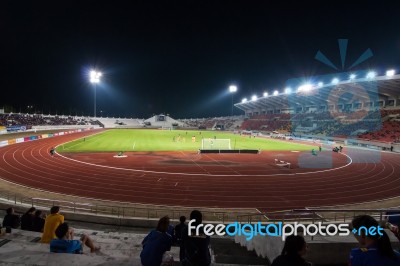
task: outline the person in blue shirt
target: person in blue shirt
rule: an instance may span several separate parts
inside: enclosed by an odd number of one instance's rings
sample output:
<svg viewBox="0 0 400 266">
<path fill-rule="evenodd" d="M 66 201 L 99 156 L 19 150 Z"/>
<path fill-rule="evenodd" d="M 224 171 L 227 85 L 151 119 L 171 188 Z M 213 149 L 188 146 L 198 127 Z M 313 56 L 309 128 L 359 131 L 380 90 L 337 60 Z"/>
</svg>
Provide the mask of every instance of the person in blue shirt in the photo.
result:
<svg viewBox="0 0 400 266">
<path fill-rule="evenodd" d="M 142 242 L 143 249 L 140 255 L 142 266 L 155 266 L 161 265 L 163 258 L 164 252 L 171 250 L 172 240 L 172 236 L 168 234 L 167 230 L 169 226 L 170 220 L 168 216 L 163 216 L 158 222 L 157 229 L 153 230 L 146 236 Z"/>
<path fill-rule="evenodd" d="M 50 252 L 59 253 L 82 254 L 83 249 L 81 244 L 84 244 L 90 248 L 93 253 L 101 248 L 95 246 L 92 240 L 86 235 L 82 235 L 81 240 L 73 240 L 74 234 L 73 228 L 72 230 L 67 223 L 61 223 L 57 228 L 55 232 L 57 239 L 51 240 L 50 245 Z"/>
<path fill-rule="evenodd" d="M 352 229 L 358 230 L 355 236 L 358 241 L 361 247 L 359 248 L 352 249 L 350 255 L 349 266 L 375 266 L 379 265 L 392 266 L 400 266 L 400 253 L 394 251 L 391 245 L 390 240 L 388 236 L 385 231 L 378 231 L 382 234 L 377 233 L 373 235 L 371 234 L 367 235 L 365 230 L 359 230 L 361 226 L 368 229 L 372 227 L 378 228 L 379 224 L 374 218 L 368 215 L 362 215 L 354 218 L 351 224 Z"/>
</svg>

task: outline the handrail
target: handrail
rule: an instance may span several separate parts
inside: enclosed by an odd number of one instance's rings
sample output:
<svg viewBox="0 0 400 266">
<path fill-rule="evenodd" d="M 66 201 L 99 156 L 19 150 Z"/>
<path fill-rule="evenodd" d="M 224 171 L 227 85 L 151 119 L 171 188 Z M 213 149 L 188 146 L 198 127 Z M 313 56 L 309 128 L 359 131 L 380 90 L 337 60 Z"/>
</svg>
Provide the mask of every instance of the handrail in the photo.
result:
<svg viewBox="0 0 400 266">
<path fill-rule="evenodd" d="M 30 206 L 45 209 L 43 208 L 49 209 L 53 206 L 58 206 L 73 213 L 82 213 L 94 215 L 98 215 L 111 216 L 121 218 L 134 218 L 157 219 L 163 216 L 168 215 L 173 220 L 179 220 L 179 217 L 183 215 L 188 218 L 192 209 L 183 207 L 179 208 L 171 206 L 130 206 L 120 206 L 109 204 L 99 203 L 78 202 L 62 200 L 33 197 L 25 197 L 9 191 L 1 190 L 0 188 L 0 202 L 2 201 L 17 206 Z M 235 221 L 237 215 L 241 214 L 242 215 L 246 213 L 242 212 L 232 212 L 216 210 L 201 210 L 203 214 L 203 221 L 209 221 L 223 223 Z"/>
</svg>

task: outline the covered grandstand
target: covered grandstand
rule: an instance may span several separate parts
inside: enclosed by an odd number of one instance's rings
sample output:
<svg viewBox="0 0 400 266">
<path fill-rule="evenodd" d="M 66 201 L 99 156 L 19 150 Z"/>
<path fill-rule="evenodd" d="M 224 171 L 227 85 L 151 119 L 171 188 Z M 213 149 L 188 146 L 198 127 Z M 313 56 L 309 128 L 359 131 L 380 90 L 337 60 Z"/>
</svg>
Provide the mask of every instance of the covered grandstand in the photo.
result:
<svg viewBox="0 0 400 266">
<path fill-rule="evenodd" d="M 389 143 L 398 141 L 398 136 L 400 132 L 399 122 L 400 106 L 399 94 L 400 90 L 400 74 L 395 75 L 389 70 L 387 75 L 375 76 L 375 72 L 361 72 L 356 75 L 362 78 L 355 79 L 355 73 L 350 77 L 343 74 L 336 77 L 332 75 L 311 79 L 315 82 L 304 83 L 301 79 L 287 81 L 287 87 L 282 94 L 275 91 L 273 95 L 264 94 L 261 98 L 254 97 L 250 100 L 244 99 L 234 106 L 244 111 L 247 118 L 242 125 L 242 129 L 271 131 L 279 131 L 284 133 L 310 135 L 317 135 L 329 137 L 357 137 L 367 140 L 385 141 Z M 298 88 L 292 92 L 292 88 Z"/>
</svg>

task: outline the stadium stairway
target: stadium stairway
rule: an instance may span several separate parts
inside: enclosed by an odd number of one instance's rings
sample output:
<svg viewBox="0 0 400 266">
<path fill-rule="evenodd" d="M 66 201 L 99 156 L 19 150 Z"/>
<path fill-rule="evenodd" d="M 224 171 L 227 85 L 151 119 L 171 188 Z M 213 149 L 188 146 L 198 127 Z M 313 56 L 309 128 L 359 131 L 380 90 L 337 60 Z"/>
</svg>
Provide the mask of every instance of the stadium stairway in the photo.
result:
<svg viewBox="0 0 400 266">
<path fill-rule="evenodd" d="M 90 266 L 95 265 L 141 265 L 140 261 L 141 243 L 146 234 L 142 233 L 132 233 L 112 232 L 84 229 L 75 229 L 75 239 L 79 239 L 79 236 L 84 233 L 90 236 L 97 245 L 101 246 L 101 250 L 92 254 L 89 248 L 84 247 L 82 255 L 49 253 L 49 244 L 43 244 L 39 242 L 41 233 L 26 231 L 17 229 L 13 229 L 11 233 L 0 236 L 0 265 L 55 265 L 59 266 L 80 265 Z M 213 239 L 212 245 L 214 256 L 212 266 L 219 266 L 258 265 L 268 265 L 266 260 L 261 259 L 256 256 L 254 252 L 250 252 L 236 244 L 231 239 Z M 170 253 L 176 261 L 179 260 L 179 247 L 173 246 Z M 181 265 L 178 261 L 173 265 Z"/>
<path fill-rule="evenodd" d="M 213 252 L 215 263 L 221 263 L 232 265 L 269 265 L 268 260 L 257 256 L 256 251 L 248 251 L 246 247 L 241 246 L 233 241 L 235 239 L 224 237 L 212 237 L 211 240 L 211 248 Z"/>
</svg>

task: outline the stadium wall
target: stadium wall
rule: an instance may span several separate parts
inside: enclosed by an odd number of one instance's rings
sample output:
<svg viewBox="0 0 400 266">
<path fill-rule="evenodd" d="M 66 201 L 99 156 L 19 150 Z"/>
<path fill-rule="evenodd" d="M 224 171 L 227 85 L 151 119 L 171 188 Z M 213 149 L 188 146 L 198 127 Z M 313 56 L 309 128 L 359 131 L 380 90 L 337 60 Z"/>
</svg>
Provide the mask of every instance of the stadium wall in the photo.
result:
<svg viewBox="0 0 400 266">
<path fill-rule="evenodd" d="M 300 140 L 298 141 L 317 142 L 321 142 L 325 144 L 333 145 L 335 144 L 342 145 L 346 145 L 359 147 L 372 149 L 379 150 L 390 150 L 392 146 L 393 147 L 393 151 L 396 152 L 400 152 L 400 143 L 394 143 L 378 142 L 362 140 L 358 139 L 344 138 L 331 137 L 319 136 L 307 135 L 303 135 L 300 137 L 295 137 L 292 139 Z"/>
<path fill-rule="evenodd" d="M 79 132 L 92 130 L 99 127 L 93 127 L 93 126 L 90 128 L 86 128 L 76 129 L 76 128 L 65 131 L 58 132 L 54 133 L 44 134 L 33 135 L 24 137 L 16 138 L 0 141 L 0 147 L 2 147 L 14 144 L 26 142 L 31 141 L 59 136 L 75 133 Z M 52 129 L 47 129 L 50 130 Z"/>
<path fill-rule="evenodd" d="M 32 126 L 32 129 L 26 131 L 35 131 L 54 130 L 60 130 L 64 129 L 68 130 L 73 129 L 93 129 L 100 128 L 100 126 L 98 125 L 61 125 L 57 126 L 53 125 L 48 126 Z"/>
</svg>

